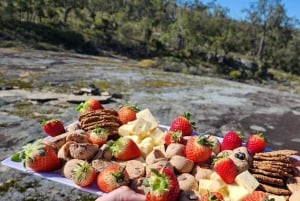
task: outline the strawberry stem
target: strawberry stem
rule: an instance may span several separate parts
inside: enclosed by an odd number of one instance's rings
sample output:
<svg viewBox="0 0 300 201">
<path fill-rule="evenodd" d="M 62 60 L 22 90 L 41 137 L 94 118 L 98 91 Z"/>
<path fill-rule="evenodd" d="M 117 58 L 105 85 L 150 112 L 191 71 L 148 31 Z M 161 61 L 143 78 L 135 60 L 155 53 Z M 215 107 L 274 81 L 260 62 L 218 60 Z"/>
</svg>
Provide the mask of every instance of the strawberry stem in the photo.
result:
<svg viewBox="0 0 300 201">
<path fill-rule="evenodd" d="M 139 105 L 133 104 L 124 104 L 118 107 L 120 108 L 125 107 L 129 107 L 133 109 L 136 113 L 140 111 L 141 111 L 139 107 L 137 106 Z"/>
<path fill-rule="evenodd" d="M 94 129 L 91 131 L 93 132 L 98 136 L 100 136 L 107 135 L 109 131 L 107 128 L 102 128 L 98 126 L 100 125 L 96 124 Z"/>
<path fill-rule="evenodd" d="M 124 173 L 124 172 L 126 168 L 125 165 L 120 171 L 116 173 L 112 173 L 112 174 L 115 178 L 117 182 L 117 183 L 121 183 L 125 180 Z"/>
<path fill-rule="evenodd" d="M 156 169 L 151 169 L 151 173 L 154 175 L 150 177 L 149 184 L 151 188 L 150 190 L 153 191 L 164 192 L 168 191 L 169 185 L 168 178 L 165 174 L 161 173 Z"/>
<path fill-rule="evenodd" d="M 213 142 L 209 140 L 208 141 L 208 136 L 203 136 L 199 135 L 199 137 L 197 139 L 197 143 L 204 146 L 209 147 L 213 147 L 214 146 L 214 142 Z"/>
<path fill-rule="evenodd" d="M 84 104 L 86 103 L 83 102 L 81 103 L 80 104 L 76 106 L 75 110 L 80 112 L 84 107 Z"/>
<path fill-rule="evenodd" d="M 191 121 L 191 114 L 188 112 L 184 112 L 184 114 L 182 116 L 188 120 L 194 130 L 198 129 L 197 128 L 196 123 L 193 121 Z"/>
</svg>

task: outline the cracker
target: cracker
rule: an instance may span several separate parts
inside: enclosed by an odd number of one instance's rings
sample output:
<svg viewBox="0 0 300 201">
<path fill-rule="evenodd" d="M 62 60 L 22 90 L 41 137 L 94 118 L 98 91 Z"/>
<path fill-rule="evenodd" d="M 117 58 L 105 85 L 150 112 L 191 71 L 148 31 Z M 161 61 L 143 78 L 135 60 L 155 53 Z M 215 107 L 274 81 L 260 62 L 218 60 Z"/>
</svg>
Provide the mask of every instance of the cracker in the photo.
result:
<svg viewBox="0 0 300 201">
<path fill-rule="evenodd" d="M 264 152 L 256 153 L 255 155 L 259 156 L 263 156 L 267 157 L 272 156 L 270 157 L 275 156 L 287 155 L 285 156 L 297 155 L 299 152 L 295 150 L 284 149 L 280 149 L 282 150 L 278 150 L 269 152 Z"/>
<path fill-rule="evenodd" d="M 286 163 L 278 161 L 259 161 L 255 160 L 254 162 L 253 160 L 253 164 L 255 164 L 259 166 L 271 166 L 269 165 L 281 167 L 289 169 L 293 168 L 295 165 L 292 163 Z"/>
<path fill-rule="evenodd" d="M 97 126 L 95 125 L 97 125 L 102 128 L 117 128 L 121 125 L 119 123 L 115 122 L 92 122 L 94 123 L 90 123 L 88 124 L 82 125 L 82 127 L 84 130 L 88 130 L 85 128 L 92 127 L 93 127 L 93 128 Z"/>
<path fill-rule="evenodd" d="M 277 178 L 285 178 L 285 175 L 281 174 L 277 172 L 271 172 L 267 170 L 259 169 L 249 169 L 250 172 L 255 174 L 255 173 L 264 175 Z"/>
<path fill-rule="evenodd" d="M 113 115 L 104 115 L 100 116 L 93 116 L 86 118 L 82 119 L 80 122 L 81 125 L 84 125 L 89 123 L 98 122 L 108 122 L 106 121 L 112 122 L 116 122 L 120 123 L 118 117 Z"/>
<path fill-rule="evenodd" d="M 270 157 L 258 155 L 254 155 L 254 157 L 252 157 L 256 160 L 261 161 L 274 161 L 286 163 L 291 163 L 291 159 L 287 156 L 283 155 L 277 156 L 268 156 Z"/>
<path fill-rule="evenodd" d="M 274 186 L 278 186 L 282 187 L 286 185 L 285 184 L 283 180 L 283 179 L 271 177 L 265 175 L 259 174 L 252 174 L 259 182 L 264 183 L 270 184 Z"/>
<path fill-rule="evenodd" d="M 291 193 L 288 189 L 281 187 L 276 187 L 266 184 L 260 184 L 259 188 L 264 191 L 270 193 L 277 195 L 291 195 Z"/>
<path fill-rule="evenodd" d="M 118 112 L 116 110 L 108 109 L 101 109 L 99 110 L 89 111 L 80 115 L 78 119 L 79 119 L 80 122 L 83 118 L 87 118 L 93 116 L 109 115 L 111 115 L 118 116 Z"/>
<path fill-rule="evenodd" d="M 294 176 L 292 175 L 290 170 L 286 168 L 281 168 L 283 167 L 269 165 L 263 166 L 259 166 L 253 165 L 254 168 L 252 169 L 257 169 L 266 171 L 274 173 L 277 173 L 282 175 L 286 177 L 289 177 Z"/>
</svg>

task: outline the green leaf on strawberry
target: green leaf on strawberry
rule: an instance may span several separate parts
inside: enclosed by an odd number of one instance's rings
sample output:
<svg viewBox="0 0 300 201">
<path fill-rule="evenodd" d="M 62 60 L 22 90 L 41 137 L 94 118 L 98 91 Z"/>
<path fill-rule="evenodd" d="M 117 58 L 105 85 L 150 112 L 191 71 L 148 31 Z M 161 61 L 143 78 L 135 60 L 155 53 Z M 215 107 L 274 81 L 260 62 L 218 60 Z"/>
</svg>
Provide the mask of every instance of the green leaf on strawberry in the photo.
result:
<svg viewBox="0 0 300 201">
<path fill-rule="evenodd" d="M 170 169 L 166 168 L 160 168 L 156 169 L 151 169 L 151 174 L 149 178 L 146 178 L 146 180 L 144 184 L 148 189 L 146 189 L 147 193 L 146 192 L 147 201 L 154 200 L 152 201 L 159 200 L 177 200 L 179 196 L 180 190 L 178 181 L 175 174 Z"/>
</svg>

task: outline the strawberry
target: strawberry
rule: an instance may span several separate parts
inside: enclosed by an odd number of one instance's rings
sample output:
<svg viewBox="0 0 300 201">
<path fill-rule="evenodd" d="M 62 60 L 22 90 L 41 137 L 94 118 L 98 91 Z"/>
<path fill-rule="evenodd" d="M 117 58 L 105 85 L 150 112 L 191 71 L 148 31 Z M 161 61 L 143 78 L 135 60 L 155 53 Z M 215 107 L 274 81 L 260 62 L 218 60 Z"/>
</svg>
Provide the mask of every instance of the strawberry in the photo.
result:
<svg viewBox="0 0 300 201">
<path fill-rule="evenodd" d="M 90 143 L 99 145 L 100 146 L 104 144 L 104 142 L 105 144 L 108 138 L 109 132 L 110 131 L 106 128 L 102 128 L 97 125 L 96 125 L 94 129 L 90 132 L 88 136 L 89 136 L 88 138 L 90 142 Z"/>
<path fill-rule="evenodd" d="M 242 201 L 267 201 L 269 200 L 267 194 L 265 192 L 261 191 L 253 191 L 253 192 L 246 196 Z"/>
<path fill-rule="evenodd" d="M 263 134 L 261 133 L 258 133 L 250 135 L 248 139 L 247 138 L 246 146 L 249 152 L 252 154 L 258 153 L 264 151 L 264 148 L 265 150 L 267 144 L 267 140 Z"/>
<path fill-rule="evenodd" d="M 168 145 L 172 143 L 178 143 L 182 144 L 184 140 L 183 139 L 182 132 L 180 131 L 168 131 L 165 136 L 164 139 L 166 145 Z"/>
<path fill-rule="evenodd" d="M 95 98 L 92 98 L 88 99 L 84 102 L 79 104 L 76 108 L 76 110 L 80 112 L 80 113 L 84 113 L 90 111 L 99 110 L 104 109 L 104 108 L 100 102 L 96 99 Z"/>
<path fill-rule="evenodd" d="M 187 140 L 186 147 L 186 158 L 187 158 L 197 163 L 197 162 L 202 163 L 200 162 L 205 162 L 210 158 L 212 154 L 212 151 L 213 143 L 207 139 L 209 138 L 205 136 L 192 136 Z"/>
<path fill-rule="evenodd" d="M 115 163 L 112 164 L 106 167 L 98 174 L 96 182 L 99 189 L 107 193 L 119 187 L 124 185 L 128 185 L 130 181 L 129 176 L 125 168 Z"/>
<path fill-rule="evenodd" d="M 120 107 L 118 111 L 118 114 L 121 124 L 125 124 L 136 119 L 136 114 L 139 110 L 140 111 L 138 107 L 135 105 L 124 105 Z"/>
<path fill-rule="evenodd" d="M 237 168 L 235 164 L 232 159 L 230 159 L 228 154 L 223 154 L 223 155 L 218 157 L 214 159 L 213 164 L 213 170 L 221 177 L 224 182 L 228 184 L 232 184 L 234 181 L 237 174 Z"/>
<path fill-rule="evenodd" d="M 181 131 L 183 136 L 188 136 L 192 134 L 193 130 L 194 128 L 195 130 L 195 122 L 191 122 L 190 119 L 191 116 L 190 113 L 184 113 L 184 115 L 176 117 L 176 118 L 172 120 L 169 131 Z"/>
<path fill-rule="evenodd" d="M 219 192 L 209 192 L 201 196 L 201 201 L 224 201 L 224 199 L 223 195 Z"/>
<path fill-rule="evenodd" d="M 42 124 L 44 132 L 48 135 L 54 137 L 63 133 L 65 133 L 65 128 L 62 122 L 62 121 L 56 119 L 52 119 L 47 121 L 45 119 L 42 123 Z"/>
<path fill-rule="evenodd" d="M 231 130 L 231 131 L 226 132 L 224 135 L 223 140 L 221 144 L 221 148 L 222 152 L 224 150 L 232 150 L 238 147 L 242 146 L 242 138 L 240 133 L 236 132 Z"/>
<path fill-rule="evenodd" d="M 146 195 L 146 200 L 149 201 L 158 201 L 177 200 L 180 194 L 180 190 L 178 181 L 175 174 L 170 169 L 166 168 L 159 168 L 157 169 L 151 169 L 150 175 L 144 183 L 146 187 L 150 188 L 149 189 L 148 193 Z"/>
<path fill-rule="evenodd" d="M 42 138 L 24 146 L 23 147 L 21 151 L 17 153 L 12 156 L 12 161 L 19 162 L 23 161 L 25 167 L 31 168 L 33 171 L 40 172 L 45 172 L 57 170 L 61 168 L 62 164 L 55 151 L 51 146 L 43 143 Z"/>
<path fill-rule="evenodd" d="M 78 163 L 74 168 L 71 173 L 72 181 L 73 179 L 74 183 L 81 187 L 84 187 L 92 185 L 96 178 L 96 171 L 88 162 L 84 161 L 85 162 Z"/>
<path fill-rule="evenodd" d="M 121 137 L 115 141 L 114 141 L 109 144 L 109 149 L 112 153 L 112 154 L 116 159 L 123 160 L 128 160 L 137 158 L 141 156 L 141 152 L 136 143 L 130 138 L 125 137 Z"/>
</svg>

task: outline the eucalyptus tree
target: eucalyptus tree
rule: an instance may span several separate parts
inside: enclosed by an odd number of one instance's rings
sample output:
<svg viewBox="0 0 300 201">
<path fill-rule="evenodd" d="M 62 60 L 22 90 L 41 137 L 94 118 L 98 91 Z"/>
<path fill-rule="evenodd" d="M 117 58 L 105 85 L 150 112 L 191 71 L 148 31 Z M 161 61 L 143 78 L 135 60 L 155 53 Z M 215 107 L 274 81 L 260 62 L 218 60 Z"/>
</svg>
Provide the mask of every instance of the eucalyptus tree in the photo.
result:
<svg viewBox="0 0 300 201">
<path fill-rule="evenodd" d="M 286 12 L 283 5 L 280 0 L 259 0 L 250 4 L 250 8 L 246 9 L 246 17 L 248 21 L 252 24 L 253 31 L 260 33 L 256 36 L 261 38 L 256 38 L 259 42 L 256 48 L 257 57 L 260 62 L 263 62 L 266 54 L 265 50 L 267 45 L 267 41 L 269 42 L 271 32 L 281 28 L 284 25 L 282 24 L 286 17 Z"/>
<path fill-rule="evenodd" d="M 293 43 L 297 43 L 294 39 L 295 35 L 293 32 L 294 28 L 292 23 L 293 19 L 287 16 L 287 13 L 284 6 L 281 2 L 281 0 L 260 0 L 256 2 L 251 4 L 250 3 L 250 8 L 246 10 L 247 14 L 247 18 L 251 25 L 251 29 L 258 33 L 256 36 L 256 45 L 255 49 L 257 58 L 261 67 L 264 66 L 261 70 L 267 70 L 268 66 L 272 66 L 274 68 L 283 69 L 285 70 L 290 69 L 288 61 L 294 63 L 296 56 L 291 51 L 290 53 L 291 45 L 291 40 Z M 290 52 L 289 56 L 285 53 Z"/>
</svg>

